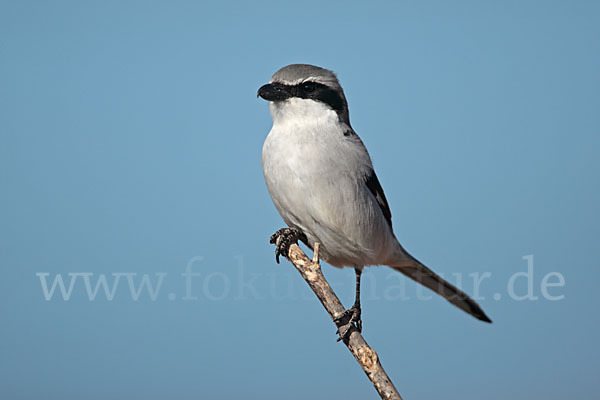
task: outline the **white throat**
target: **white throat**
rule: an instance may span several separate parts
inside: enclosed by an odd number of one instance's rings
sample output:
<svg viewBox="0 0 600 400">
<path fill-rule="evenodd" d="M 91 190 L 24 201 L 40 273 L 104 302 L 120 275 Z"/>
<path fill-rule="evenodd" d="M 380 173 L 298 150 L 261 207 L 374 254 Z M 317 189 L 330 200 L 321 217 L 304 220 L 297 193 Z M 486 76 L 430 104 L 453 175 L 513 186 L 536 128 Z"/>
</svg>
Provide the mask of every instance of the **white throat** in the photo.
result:
<svg viewBox="0 0 600 400">
<path fill-rule="evenodd" d="M 338 118 L 337 113 L 324 103 L 310 99 L 292 98 L 287 100 L 278 102 L 270 102 L 270 112 L 272 116 L 274 126 L 281 125 L 299 125 L 321 124 L 325 122 L 337 122 Z"/>
</svg>

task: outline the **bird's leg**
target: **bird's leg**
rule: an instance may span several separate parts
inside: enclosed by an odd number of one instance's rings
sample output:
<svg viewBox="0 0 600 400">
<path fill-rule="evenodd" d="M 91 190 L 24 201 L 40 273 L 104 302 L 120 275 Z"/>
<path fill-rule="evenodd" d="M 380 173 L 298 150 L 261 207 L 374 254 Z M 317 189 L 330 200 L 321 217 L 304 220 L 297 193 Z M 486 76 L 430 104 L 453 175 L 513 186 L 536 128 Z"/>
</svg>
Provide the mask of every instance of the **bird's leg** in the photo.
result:
<svg viewBox="0 0 600 400">
<path fill-rule="evenodd" d="M 362 268 L 355 267 L 356 283 L 356 292 L 354 305 L 349 309 L 345 310 L 342 315 L 334 320 L 334 321 L 338 327 L 339 336 L 338 341 L 342 340 L 346 341 L 348 339 L 353 327 L 359 331 L 357 332 L 362 332 L 361 306 L 360 303 L 360 287 Z"/>
<path fill-rule="evenodd" d="M 305 242 L 308 240 L 301 230 L 291 227 L 293 228 L 284 228 L 280 229 L 270 237 L 270 243 L 276 245 L 275 255 L 277 264 L 279 264 L 279 256 L 282 255 L 287 258 L 289 249 L 291 245 L 298 242 L 298 240 Z"/>
<path fill-rule="evenodd" d="M 356 281 L 355 292 L 355 302 L 352 308 L 354 310 L 353 315 L 350 322 L 354 322 L 359 332 L 362 332 L 361 306 L 360 301 L 360 286 L 361 282 L 362 268 L 355 268 Z"/>
</svg>

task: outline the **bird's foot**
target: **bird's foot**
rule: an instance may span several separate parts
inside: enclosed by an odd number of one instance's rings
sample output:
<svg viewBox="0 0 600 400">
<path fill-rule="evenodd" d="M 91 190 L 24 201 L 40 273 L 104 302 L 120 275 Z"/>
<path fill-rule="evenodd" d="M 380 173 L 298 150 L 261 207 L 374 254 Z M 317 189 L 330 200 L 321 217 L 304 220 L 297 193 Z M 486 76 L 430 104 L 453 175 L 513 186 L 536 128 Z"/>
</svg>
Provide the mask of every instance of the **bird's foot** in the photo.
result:
<svg viewBox="0 0 600 400">
<path fill-rule="evenodd" d="M 295 228 L 284 228 L 280 229 L 270 237 L 270 243 L 276 245 L 275 255 L 277 264 L 279 264 L 279 256 L 282 255 L 287 258 L 289 249 L 291 245 L 298 242 L 298 240 L 305 240 L 305 235 L 299 229 Z"/>
<path fill-rule="evenodd" d="M 338 342 L 342 340 L 346 343 L 350 336 L 351 333 L 355 328 L 359 333 L 362 332 L 362 328 L 361 309 L 360 304 L 355 304 L 350 309 L 346 309 L 340 317 L 334 319 L 334 322 L 338 328 L 337 332 L 339 335 Z"/>
</svg>

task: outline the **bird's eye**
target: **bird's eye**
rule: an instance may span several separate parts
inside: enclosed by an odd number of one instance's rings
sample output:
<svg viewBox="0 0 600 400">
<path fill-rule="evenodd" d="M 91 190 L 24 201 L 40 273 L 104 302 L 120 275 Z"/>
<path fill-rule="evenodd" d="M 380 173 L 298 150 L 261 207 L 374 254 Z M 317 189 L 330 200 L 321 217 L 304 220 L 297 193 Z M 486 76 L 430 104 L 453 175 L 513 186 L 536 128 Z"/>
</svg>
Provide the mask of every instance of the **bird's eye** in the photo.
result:
<svg viewBox="0 0 600 400">
<path fill-rule="evenodd" d="M 316 89 L 316 85 L 312 82 L 306 82 L 302 84 L 302 87 L 303 91 L 307 92 L 311 92 L 315 90 Z"/>
</svg>

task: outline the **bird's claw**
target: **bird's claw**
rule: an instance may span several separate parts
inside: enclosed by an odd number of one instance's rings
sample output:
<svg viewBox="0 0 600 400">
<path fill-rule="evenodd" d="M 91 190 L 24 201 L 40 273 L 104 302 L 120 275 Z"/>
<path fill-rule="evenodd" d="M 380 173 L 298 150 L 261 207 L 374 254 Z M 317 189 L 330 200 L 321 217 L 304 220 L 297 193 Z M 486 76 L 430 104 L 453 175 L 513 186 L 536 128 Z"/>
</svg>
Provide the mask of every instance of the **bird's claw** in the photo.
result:
<svg viewBox="0 0 600 400">
<path fill-rule="evenodd" d="M 280 255 L 287 257 L 289 249 L 291 245 L 298 242 L 298 240 L 302 240 L 305 236 L 299 229 L 295 228 L 281 228 L 270 237 L 270 243 L 276 245 L 275 255 L 276 261 L 279 265 L 280 261 L 279 260 Z"/>
<path fill-rule="evenodd" d="M 362 332 L 362 328 L 361 309 L 359 304 L 355 304 L 354 306 L 349 309 L 347 309 L 338 317 L 334 319 L 334 322 L 338 328 L 337 332 L 339 336 L 337 340 L 338 342 L 343 340 L 346 343 L 349 338 L 351 333 L 354 328 L 360 333 Z"/>
</svg>

